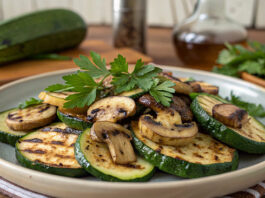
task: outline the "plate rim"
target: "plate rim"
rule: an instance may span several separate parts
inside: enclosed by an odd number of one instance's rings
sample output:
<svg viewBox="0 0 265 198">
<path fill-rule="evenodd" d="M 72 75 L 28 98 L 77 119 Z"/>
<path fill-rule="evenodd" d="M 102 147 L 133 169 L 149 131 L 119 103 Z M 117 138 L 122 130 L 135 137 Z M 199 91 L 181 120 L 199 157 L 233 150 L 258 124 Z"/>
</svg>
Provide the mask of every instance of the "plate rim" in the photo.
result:
<svg viewBox="0 0 265 198">
<path fill-rule="evenodd" d="M 120 189 L 120 187 L 132 189 L 143 189 L 160 188 L 158 189 L 173 187 L 181 187 L 189 185 L 194 185 L 211 182 L 217 180 L 226 178 L 227 179 L 246 174 L 250 174 L 254 172 L 265 171 L 265 161 L 256 164 L 251 166 L 225 173 L 205 177 L 190 179 L 179 181 L 140 182 L 114 182 L 100 181 L 84 180 L 77 178 L 72 178 L 49 174 L 23 167 L 19 165 L 12 163 L 0 158 L 0 167 L 5 167 L 13 170 L 20 171 L 24 171 L 26 174 L 38 177 L 43 177 L 48 179 L 52 179 L 58 182 L 63 182 L 70 183 L 75 182 L 76 185 L 85 186 L 89 186 L 93 188 L 96 188 L 103 184 L 104 186 L 109 188 Z M 195 69 L 185 68 L 173 66 L 156 65 L 166 70 L 179 71 L 190 72 L 202 74 L 207 74 L 214 77 L 215 76 L 223 79 L 227 79 L 231 81 L 240 82 L 243 86 L 244 84 L 251 88 L 259 89 L 265 93 L 265 88 L 262 87 L 243 80 L 223 75 Z M 11 87 L 23 82 L 32 80 L 48 76 L 57 75 L 76 71 L 79 68 L 74 68 L 70 69 L 66 69 L 43 73 L 19 79 L 9 83 L 0 86 L 0 92 Z"/>
</svg>

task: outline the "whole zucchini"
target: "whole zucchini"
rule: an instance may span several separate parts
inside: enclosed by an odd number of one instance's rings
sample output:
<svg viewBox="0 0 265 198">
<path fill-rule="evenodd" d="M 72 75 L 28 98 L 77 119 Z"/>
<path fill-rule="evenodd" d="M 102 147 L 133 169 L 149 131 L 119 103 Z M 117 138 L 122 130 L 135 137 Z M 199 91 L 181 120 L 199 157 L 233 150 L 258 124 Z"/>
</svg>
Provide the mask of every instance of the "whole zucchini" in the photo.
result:
<svg viewBox="0 0 265 198">
<path fill-rule="evenodd" d="M 85 38 L 87 26 L 81 17 L 76 13 L 70 10 L 60 9 L 50 9 L 35 12 L 20 16 L 4 21 L 0 23 L 0 65 L 13 61 L 28 57 L 36 54 L 52 52 L 76 46 Z"/>
</svg>

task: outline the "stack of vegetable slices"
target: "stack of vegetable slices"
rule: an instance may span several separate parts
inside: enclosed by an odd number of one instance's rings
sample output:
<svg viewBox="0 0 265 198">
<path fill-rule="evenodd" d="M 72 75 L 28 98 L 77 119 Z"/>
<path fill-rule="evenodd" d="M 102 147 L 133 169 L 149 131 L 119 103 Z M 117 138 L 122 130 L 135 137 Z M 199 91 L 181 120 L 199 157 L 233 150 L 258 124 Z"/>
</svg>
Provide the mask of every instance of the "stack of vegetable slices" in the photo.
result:
<svg viewBox="0 0 265 198">
<path fill-rule="evenodd" d="M 116 64 L 125 64 L 120 56 L 111 70 L 107 70 L 99 59 L 95 58 L 99 66 L 94 73 L 104 73 L 104 78 L 99 79 L 99 84 L 85 72 L 79 72 L 63 77 L 68 84 L 64 85 L 58 84 L 50 86 L 47 92 L 41 92 L 39 96 L 40 100 L 31 99 L 17 109 L 11 109 L 0 114 L 0 141 L 16 146 L 16 156 L 19 163 L 25 167 L 53 174 L 74 177 L 84 176 L 88 173 L 102 180 L 111 181 L 124 181 L 129 182 L 148 181 L 155 172 L 155 167 L 166 173 L 186 178 L 195 178 L 219 174 L 237 169 L 239 161 L 238 150 L 250 153 L 260 154 L 265 153 L 265 127 L 246 111 L 232 104 L 218 96 L 219 87 L 207 83 L 193 80 L 173 77 L 170 73 L 162 73 L 159 68 L 138 63 L 137 70 L 130 74 L 124 65 L 123 72 L 118 74 L 118 68 Z M 118 86 L 114 83 L 121 80 L 122 75 L 131 79 L 127 82 L 133 87 Z M 135 81 L 152 81 L 149 87 L 136 86 Z M 105 83 L 111 73 L 114 84 Z M 56 121 L 59 117 L 61 122 Z M 124 91 L 115 90 L 120 89 Z"/>
</svg>

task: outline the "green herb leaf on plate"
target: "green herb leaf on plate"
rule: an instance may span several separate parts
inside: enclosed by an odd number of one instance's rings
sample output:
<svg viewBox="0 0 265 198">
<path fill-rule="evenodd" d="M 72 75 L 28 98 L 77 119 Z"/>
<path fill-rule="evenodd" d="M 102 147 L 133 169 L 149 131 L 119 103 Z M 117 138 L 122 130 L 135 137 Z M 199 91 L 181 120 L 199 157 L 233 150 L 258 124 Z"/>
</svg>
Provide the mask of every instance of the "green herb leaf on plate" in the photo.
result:
<svg viewBox="0 0 265 198">
<path fill-rule="evenodd" d="M 31 106 L 40 104 L 44 101 L 42 100 L 40 100 L 32 97 L 28 99 L 24 102 L 20 104 L 19 104 L 18 108 L 20 109 L 24 109 Z"/>
<path fill-rule="evenodd" d="M 238 96 L 234 95 L 233 92 L 231 92 L 229 101 L 233 104 L 247 111 L 251 116 L 256 117 L 265 117 L 265 111 L 264 107 L 260 104 L 256 105 L 258 104 L 251 103 L 244 101 Z"/>
</svg>

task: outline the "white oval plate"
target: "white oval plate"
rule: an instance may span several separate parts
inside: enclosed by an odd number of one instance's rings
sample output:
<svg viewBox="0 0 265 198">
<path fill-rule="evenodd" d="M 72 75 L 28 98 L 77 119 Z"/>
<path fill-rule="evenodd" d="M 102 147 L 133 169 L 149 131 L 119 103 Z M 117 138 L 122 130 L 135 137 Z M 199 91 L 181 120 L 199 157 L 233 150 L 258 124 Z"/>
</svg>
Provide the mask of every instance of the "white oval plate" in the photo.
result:
<svg viewBox="0 0 265 198">
<path fill-rule="evenodd" d="M 154 198 L 199 197 L 213 197 L 220 196 L 246 188 L 259 182 L 265 179 L 265 155 L 252 155 L 240 153 L 240 162 L 239 169 L 235 171 L 223 174 L 195 179 L 184 179 L 160 172 L 157 172 L 150 182 L 142 183 L 130 183 L 106 182 L 100 181 L 90 176 L 86 178 L 78 179 L 59 176 L 44 173 L 22 167 L 17 164 L 15 157 L 14 150 L 11 146 L 0 143 L 0 176 L 12 182 L 31 190 L 41 193 L 57 197 L 88 197 L 99 198 L 112 197 L 143 198 L 150 197 Z M 260 103 L 265 107 L 265 89 L 238 79 L 228 77 L 207 72 L 173 67 L 161 67 L 164 69 L 173 72 L 173 75 L 181 77 L 193 77 L 197 80 L 202 80 L 220 86 L 220 96 L 229 96 L 231 90 L 236 94 L 240 96 L 245 100 Z M 39 92 L 51 84 L 63 82 L 60 77 L 75 70 L 63 70 L 30 77 L 16 81 L 0 87 L 0 112 L 16 106 L 21 102 L 30 97 L 37 96 Z M 261 122 L 265 123 L 264 118 Z"/>
</svg>

